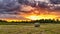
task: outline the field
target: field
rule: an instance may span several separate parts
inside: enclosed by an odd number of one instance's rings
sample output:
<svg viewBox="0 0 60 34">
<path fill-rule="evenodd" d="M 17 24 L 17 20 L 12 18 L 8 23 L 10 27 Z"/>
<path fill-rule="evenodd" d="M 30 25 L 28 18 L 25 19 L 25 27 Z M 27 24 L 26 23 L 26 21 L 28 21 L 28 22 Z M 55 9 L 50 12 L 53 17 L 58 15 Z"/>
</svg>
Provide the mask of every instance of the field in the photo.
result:
<svg viewBox="0 0 60 34">
<path fill-rule="evenodd" d="M 0 25 L 0 34 L 60 34 L 60 24 L 41 24 L 40 27 L 34 27 L 34 24 L 21 24 L 19 25 Z"/>
</svg>

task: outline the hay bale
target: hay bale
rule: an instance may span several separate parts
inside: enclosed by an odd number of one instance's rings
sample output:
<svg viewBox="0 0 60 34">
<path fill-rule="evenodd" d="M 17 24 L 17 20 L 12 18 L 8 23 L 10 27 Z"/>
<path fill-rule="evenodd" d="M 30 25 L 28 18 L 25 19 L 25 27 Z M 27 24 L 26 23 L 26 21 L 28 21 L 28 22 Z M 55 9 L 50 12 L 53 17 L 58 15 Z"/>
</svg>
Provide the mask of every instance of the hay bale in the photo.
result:
<svg viewBox="0 0 60 34">
<path fill-rule="evenodd" d="M 35 23 L 35 25 L 34 23 L 35 27 L 40 27 L 40 23 Z"/>
</svg>

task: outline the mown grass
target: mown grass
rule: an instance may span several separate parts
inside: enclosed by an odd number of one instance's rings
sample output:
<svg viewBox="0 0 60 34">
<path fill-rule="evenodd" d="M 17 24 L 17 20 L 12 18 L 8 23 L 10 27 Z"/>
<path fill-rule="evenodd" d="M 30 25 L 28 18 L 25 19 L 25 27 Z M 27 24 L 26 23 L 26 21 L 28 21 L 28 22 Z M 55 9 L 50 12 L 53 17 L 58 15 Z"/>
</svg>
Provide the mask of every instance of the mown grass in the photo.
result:
<svg viewBox="0 0 60 34">
<path fill-rule="evenodd" d="M 41 24 L 40 27 L 34 27 L 34 24 L 21 24 L 19 25 L 0 25 L 0 34 L 60 34 L 60 24 Z"/>
</svg>

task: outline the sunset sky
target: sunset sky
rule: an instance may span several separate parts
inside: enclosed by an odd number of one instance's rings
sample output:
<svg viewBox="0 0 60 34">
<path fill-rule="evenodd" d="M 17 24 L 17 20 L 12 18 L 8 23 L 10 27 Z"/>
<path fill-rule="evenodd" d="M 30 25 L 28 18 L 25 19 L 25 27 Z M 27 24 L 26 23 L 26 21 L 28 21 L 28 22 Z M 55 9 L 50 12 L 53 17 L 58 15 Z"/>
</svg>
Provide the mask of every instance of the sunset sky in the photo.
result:
<svg viewBox="0 0 60 34">
<path fill-rule="evenodd" d="M 60 19 L 60 0 L 0 0 L 0 20 L 15 20 L 13 21 L 18 20 L 33 20 L 46 19 Z"/>
</svg>

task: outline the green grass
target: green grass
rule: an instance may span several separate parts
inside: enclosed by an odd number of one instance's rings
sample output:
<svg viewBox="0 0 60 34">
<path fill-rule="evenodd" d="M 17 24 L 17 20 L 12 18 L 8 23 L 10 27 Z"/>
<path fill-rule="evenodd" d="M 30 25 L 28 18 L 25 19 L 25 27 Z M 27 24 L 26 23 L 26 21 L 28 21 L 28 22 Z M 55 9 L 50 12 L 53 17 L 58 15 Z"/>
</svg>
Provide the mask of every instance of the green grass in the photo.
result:
<svg viewBox="0 0 60 34">
<path fill-rule="evenodd" d="M 0 34 L 60 34 L 60 24 L 41 24 L 41 26 L 39 27 L 34 27 L 34 24 L 25 24 L 27 25 L 23 24 L 19 24 L 21 25 L 0 25 Z"/>
</svg>

